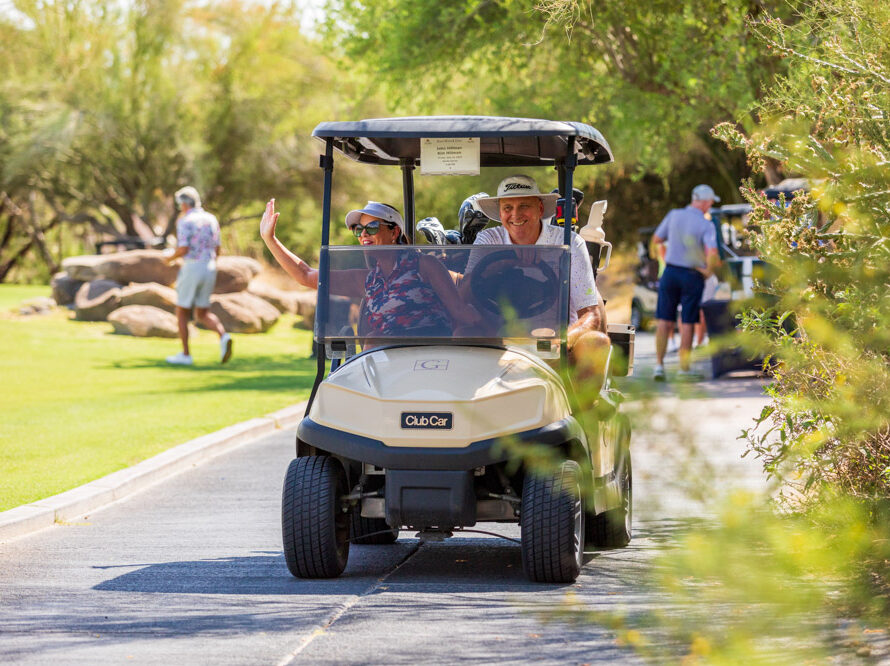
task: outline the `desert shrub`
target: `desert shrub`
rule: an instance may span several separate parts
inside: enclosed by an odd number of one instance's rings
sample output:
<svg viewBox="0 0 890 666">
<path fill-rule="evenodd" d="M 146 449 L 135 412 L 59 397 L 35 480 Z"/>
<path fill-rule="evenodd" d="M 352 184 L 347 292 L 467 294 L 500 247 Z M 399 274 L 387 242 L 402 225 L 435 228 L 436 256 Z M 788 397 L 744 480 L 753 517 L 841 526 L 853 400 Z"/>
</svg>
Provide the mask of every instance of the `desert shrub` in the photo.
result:
<svg viewBox="0 0 890 666">
<path fill-rule="evenodd" d="M 746 432 L 752 451 L 761 457 L 767 471 L 785 481 L 785 500 L 814 500 L 830 488 L 860 499 L 878 500 L 890 490 L 890 369 L 887 362 L 890 349 L 890 300 L 886 294 L 890 280 L 890 171 L 887 167 L 890 151 L 890 8 L 864 0 L 816 0 L 803 10 L 795 24 L 768 19 L 755 26 L 760 38 L 790 61 L 789 72 L 761 106 L 762 124 L 747 135 L 730 125 L 717 126 L 714 133 L 734 146 L 744 147 L 753 166 L 777 160 L 787 172 L 802 175 L 812 184 L 809 192 L 788 202 L 771 203 L 748 186 L 742 193 L 752 204 L 752 241 L 778 274 L 770 286 L 761 288 L 775 297 L 773 308 L 752 309 L 742 317 L 748 344 L 762 349 L 775 364 L 770 404 L 755 427 Z"/>
</svg>

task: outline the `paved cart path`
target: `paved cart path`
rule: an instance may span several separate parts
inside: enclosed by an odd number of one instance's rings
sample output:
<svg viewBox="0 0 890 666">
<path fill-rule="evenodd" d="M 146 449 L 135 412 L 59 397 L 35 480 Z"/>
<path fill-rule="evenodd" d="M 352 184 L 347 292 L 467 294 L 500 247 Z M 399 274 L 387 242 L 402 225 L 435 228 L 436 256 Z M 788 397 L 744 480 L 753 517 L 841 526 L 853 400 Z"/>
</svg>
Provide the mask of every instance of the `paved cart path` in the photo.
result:
<svg viewBox="0 0 890 666">
<path fill-rule="evenodd" d="M 595 553 L 575 585 L 532 585 L 523 577 L 518 544 L 481 535 L 463 535 L 443 543 L 421 545 L 407 532 L 392 546 L 353 546 L 345 575 L 331 581 L 299 581 L 288 575 L 280 548 L 280 486 L 293 450 L 293 431 L 284 430 L 251 443 L 87 517 L 0 545 L 0 663 L 45 664 L 121 664 L 454 663 L 459 661 L 585 663 L 634 662 L 634 655 L 618 644 L 612 631 L 593 625 L 574 627 L 542 621 L 542 614 L 564 605 L 567 591 L 597 610 L 645 610 L 665 602 L 640 584 L 648 564 L 690 517 L 707 515 L 708 506 L 692 500 L 668 478 L 684 465 L 685 444 L 657 435 L 637 435 L 634 440 L 636 514 L 634 542 L 627 549 Z M 695 424 L 696 437 L 705 443 L 700 452 L 719 470 L 719 485 L 762 486 L 757 461 L 739 460 L 743 445 L 734 438 L 763 404 L 760 379 L 736 379 L 702 384 L 706 395 L 676 407 L 666 395 L 662 402 Z M 644 334 L 637 354 L 639 375 L 648 376 L 651 341 Z M 482 525 L 493 531 L 518 537 L 518 526 Z"/>
</svg>

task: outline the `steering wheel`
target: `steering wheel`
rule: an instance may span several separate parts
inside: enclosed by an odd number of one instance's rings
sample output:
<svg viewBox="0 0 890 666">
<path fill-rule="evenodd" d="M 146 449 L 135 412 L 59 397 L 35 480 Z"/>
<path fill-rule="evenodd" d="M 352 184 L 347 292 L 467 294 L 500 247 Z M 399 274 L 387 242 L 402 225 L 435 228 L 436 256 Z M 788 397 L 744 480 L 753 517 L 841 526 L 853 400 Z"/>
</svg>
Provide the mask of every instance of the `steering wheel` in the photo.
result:
<svg viewBox="0 0 890 666">
<path fill-rule="evenodd" d="M 517 317 L 528 318 L 539 314 L 554 306 L 558 302 L 559 290 L 559 280 L 553 268 L 546 262 L 522 265 L 516 251 L 504 250 L 485 255 L 476 265 L 471 272 L 470 290 L 481 308 L 491 313 L 502 315 L 503 304 L 507 304 L 514 309 Z"/>
</svg>

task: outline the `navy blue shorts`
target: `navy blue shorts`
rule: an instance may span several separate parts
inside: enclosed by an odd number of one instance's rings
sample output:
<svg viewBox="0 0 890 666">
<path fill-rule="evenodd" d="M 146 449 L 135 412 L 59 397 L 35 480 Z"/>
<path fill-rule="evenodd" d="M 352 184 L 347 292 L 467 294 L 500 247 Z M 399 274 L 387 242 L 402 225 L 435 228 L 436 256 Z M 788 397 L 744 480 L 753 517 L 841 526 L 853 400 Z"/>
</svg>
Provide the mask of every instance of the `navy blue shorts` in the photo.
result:
<svg viewBox="0 0 890 666">
<path fill-rule="evenodd" d="M 676 320 L 678 306 L 682 305 L 681 319 L 683 323 L 692 324 L 699 322 L 699 311 L 705 280 L 703 275 L 695 269 L 676 266 L 668 264 L 665 268 L 659 282 L 658 297 L 656 312 L 656 319 L 670 321 Z"/>
</svg>

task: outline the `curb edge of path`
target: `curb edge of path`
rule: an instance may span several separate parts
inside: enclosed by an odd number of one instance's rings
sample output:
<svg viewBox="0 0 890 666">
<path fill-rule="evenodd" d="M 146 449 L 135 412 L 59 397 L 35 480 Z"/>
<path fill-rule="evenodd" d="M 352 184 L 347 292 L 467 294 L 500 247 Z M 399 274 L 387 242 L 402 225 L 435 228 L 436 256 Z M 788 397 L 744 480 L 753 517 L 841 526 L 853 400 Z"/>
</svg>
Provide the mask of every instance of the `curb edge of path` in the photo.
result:
<svg viewBox="0 0 890 666">
<path fill-rule="evenodd" d="M 203 463 L 210 459 L 257 438 L 295 425 L 302 419 L 306 406 L 305 401 L 269 414 L 227 427 L 176 446 L 128 468 L 122 469 L 83 485 L 53 496 L 0 513 L 0 543 L 72 520 L 136 493 L 169 477 Z"/>
</svg>

